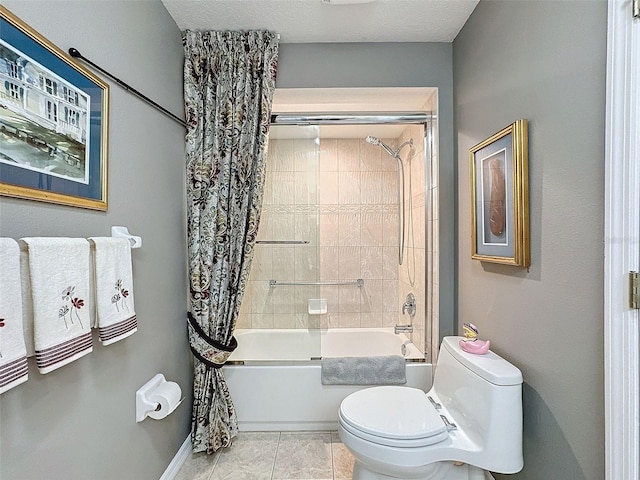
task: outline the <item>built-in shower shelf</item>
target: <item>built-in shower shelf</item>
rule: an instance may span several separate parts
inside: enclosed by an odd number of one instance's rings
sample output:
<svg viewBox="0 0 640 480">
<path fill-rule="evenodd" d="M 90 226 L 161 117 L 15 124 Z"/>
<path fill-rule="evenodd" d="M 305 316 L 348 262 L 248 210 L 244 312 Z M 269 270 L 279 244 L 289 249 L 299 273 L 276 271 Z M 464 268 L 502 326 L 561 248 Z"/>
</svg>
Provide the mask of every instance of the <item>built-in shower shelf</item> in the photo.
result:
<svg viewBox="0 0 640 480">
<path fill-rule="evenodd" d="M 283 281 L 278 281 L 273 279 L 269 280 L 270 287 L 283 286 L 350 286 L 356 286 L 360 288 L 364 286 L 364 280 L 360 278 L 353 281 Z"/>
<path fill-rule="evenodd" d="M 310 244 L 309 240 L 259 240 L 255 242 L 257 243 L 255 244 L 266 244 L 283 245 L 287 245 L 292 244 L 290 245 L 303 244 Z"/>
</svg>

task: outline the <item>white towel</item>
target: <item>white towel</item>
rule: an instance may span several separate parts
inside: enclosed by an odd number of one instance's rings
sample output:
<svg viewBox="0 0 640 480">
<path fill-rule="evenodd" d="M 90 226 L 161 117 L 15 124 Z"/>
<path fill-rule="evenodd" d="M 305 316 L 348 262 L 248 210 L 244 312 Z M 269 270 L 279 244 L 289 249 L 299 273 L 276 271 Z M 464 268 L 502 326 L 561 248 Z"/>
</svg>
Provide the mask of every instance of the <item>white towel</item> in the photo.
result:
<svg viewBox="0 0 640 480">
<path fill-rule="evenodd" d="M 108 345 L 128 337 L 137 331 L 137 321 L 134 306 L 133 283 L 131 256 L 131 246 L 129 240 L 124 238 L 100 237 L 93 237 L 89 239 L 93 244 L 95 299 L 97 310 L 97 326 L 99 330 L 99 338 L 103 345 Z"/>
<path fill-rule="evenodd" d="M 28 252 L 26 244 L 23 241 L 20 245 L 20 258 L 22 302 L 22 313 L 24 337 L 27 353 L 27 357 L 35 357 L 34 336 L 33 313 L 33 304 L 32 300 Z"/>
<path fill-rule="evenodd" d="M 20 275 L 20 250 L 18 244 L 15 240 L 7 238 L 0 238 L 0 264 L 2 268 L 0 276 L 0 394 L 28 380 L 28 368 L 23 329 L 21 284 Z"/>
<path fill-rule="evenodd" d="M 86 239 L 68 238 L 33 238 L 20 239 L 28 246 L 28 262 L 31 293 L 33 308 L 33 332 L 36 363 L 40 373 L 48 373 L 92 352 L 90 288 L 90 245 Z"/>
</svg>

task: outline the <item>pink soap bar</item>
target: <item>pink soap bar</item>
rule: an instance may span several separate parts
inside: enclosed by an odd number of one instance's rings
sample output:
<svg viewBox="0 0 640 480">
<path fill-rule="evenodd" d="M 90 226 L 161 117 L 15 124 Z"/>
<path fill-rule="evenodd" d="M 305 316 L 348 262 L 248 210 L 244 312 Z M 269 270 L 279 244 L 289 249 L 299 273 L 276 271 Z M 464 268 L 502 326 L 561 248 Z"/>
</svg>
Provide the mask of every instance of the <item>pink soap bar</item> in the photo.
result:
<svg viewBox="0 0 640 480">
<path fill-rule="evenodd" d="M 490 345 L 490 341 L 486 341 L 477 339 L 473 341 L 466 341 L 462 339 L 459 342 L 461 349 L 469 353 L 474 354 L 485 354 L 489 351 Z"/>
</svg>

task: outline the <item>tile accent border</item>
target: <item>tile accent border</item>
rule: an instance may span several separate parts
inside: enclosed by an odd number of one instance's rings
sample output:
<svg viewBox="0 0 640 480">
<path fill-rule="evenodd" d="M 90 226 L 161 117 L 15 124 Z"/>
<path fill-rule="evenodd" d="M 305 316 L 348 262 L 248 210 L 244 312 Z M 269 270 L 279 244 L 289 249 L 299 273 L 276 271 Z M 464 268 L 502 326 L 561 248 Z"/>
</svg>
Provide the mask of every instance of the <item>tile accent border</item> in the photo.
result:
<svg viewBox="0 0 640 480">
<path fill-rule="evenodd" d="M 178 450 L 176 454 L 170 463 L 167 467 L 162 475 L 159 480 L 173 480 L 177 475 L 180 469 L 187 459 L 191 453 L 191 448 L 190 433 Z"/>
<path fill-rule="evenodd" d="M 291 215 L 298 214 L 318 215 L 327 214 L 344 214 L 348 213 L 355 214 L 363 213 L 374 214 L 383 214 L 381 213 L 393 214 L 397 214 L 397 205 L 391 204 L 329 204 L 307 205 L 273 205 L 265 204 L 262 209 L 262 213 L 271 214 L 287 214 Z M 424 195 L 420 196 L 415 196 L 413 202 L 413 206 L 417 207 L 424 204 Z"/>
</svg>

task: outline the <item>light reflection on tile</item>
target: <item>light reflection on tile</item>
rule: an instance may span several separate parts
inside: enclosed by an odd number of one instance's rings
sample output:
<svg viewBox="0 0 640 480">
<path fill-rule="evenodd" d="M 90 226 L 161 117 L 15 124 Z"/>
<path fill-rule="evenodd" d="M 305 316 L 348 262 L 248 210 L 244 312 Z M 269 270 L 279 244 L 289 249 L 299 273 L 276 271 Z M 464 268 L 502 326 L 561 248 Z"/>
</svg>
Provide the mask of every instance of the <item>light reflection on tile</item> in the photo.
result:
<svg viewBox="0 0 640 480">
<path fill-rule="evenodd" d="M 221 480 L 270 480 L 278 446 L 278 442 L 280 434 L 276 432 L 241 432 L 234 441 L 232 446 L 223 450 L 213 470 L 212 479 Z"/>
<path fill-rule="evenodd" d="M 220 454 L 209 455 L 204 452 L 199 453 L 192 453 L 187 459 L 175 477 L 175 480 L 208 480 Z"/>
<path fill-rule="evenodd" d="M 312 479 L 333 479 L 331 452 L 331 434 L 324 432 L 282 432 L 274 467 L 273 480 Z"/>
<path fill-rule="evenodd" d="M 338 179 L 338 199 L 340 204 L 360 204 L 360 177 L 359 172 L 347 171 L 345 172 L 339 172 Z"/>
<path fill-rule="evenodd" d="M 334 480 L 351 480 L 354 462 L 354 458 L 344 445 L 341 440 L 337 432 L 331 432 L 332 446 L 332 455 Z"/>
<path fill-rule="evenodd" d="M 359 150 L 361 141 L 359 139 L 338 139 L 337 144 L 338 170 L 341 171 L 360 171 L 360 166 Z"/>
<path fill-rule="evenodd" d="M 321 142 L 319 156 L 319 169 L 321 172 L 338 171 L 337 154 L 337 139 L 322 139 Z"/>
</svg>

